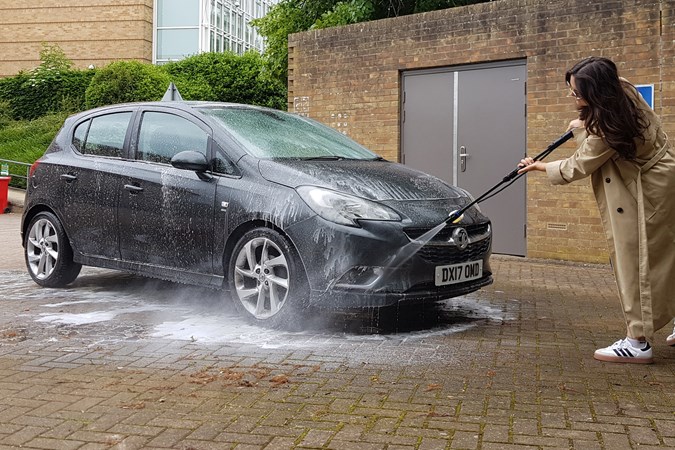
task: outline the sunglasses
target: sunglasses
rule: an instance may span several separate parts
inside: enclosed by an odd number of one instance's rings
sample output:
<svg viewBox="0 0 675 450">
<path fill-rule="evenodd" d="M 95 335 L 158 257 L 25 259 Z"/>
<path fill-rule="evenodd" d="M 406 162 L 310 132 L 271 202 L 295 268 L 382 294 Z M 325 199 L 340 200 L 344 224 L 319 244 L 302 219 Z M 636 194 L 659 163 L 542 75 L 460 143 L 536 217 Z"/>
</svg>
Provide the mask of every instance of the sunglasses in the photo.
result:
<svg viewBox="0 0 675 450">
<path fill-rule="evenodd" d="M 569 92 L 567 96 L 567 97 L 571 97 L 577 100 L 582 100 L 582 96 L 575 90 L 570 86 L 568 85 Z"/>
</svg>

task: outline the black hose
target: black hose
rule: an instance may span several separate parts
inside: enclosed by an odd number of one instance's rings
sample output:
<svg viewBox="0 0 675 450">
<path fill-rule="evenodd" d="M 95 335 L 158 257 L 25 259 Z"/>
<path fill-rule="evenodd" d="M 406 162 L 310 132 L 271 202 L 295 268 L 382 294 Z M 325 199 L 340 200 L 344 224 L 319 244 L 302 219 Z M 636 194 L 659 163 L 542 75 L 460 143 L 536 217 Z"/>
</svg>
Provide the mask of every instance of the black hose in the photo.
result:
<svg viewBox="0 0 675 450">
<path fill-rule="evenodd" d="M 513 183 L 524 174 L 517 174 L 521 167 L 517 167 L 507 175 L 497 184 L 468 204 L 458 210 L 451 213 L 444 223 L 453 223 L 459 219 L 467 210 L 476 204 L 498 194 Z M 536 161 L 543 159 L 561 145 L 569 140 L 573 137 L 573 130 L 569 130 L 553 142 L 542 152 L 533 158 Z M 498 188 L 505 183 L 509 183 L 498 191 L 493 193 Z"/>
</svg>

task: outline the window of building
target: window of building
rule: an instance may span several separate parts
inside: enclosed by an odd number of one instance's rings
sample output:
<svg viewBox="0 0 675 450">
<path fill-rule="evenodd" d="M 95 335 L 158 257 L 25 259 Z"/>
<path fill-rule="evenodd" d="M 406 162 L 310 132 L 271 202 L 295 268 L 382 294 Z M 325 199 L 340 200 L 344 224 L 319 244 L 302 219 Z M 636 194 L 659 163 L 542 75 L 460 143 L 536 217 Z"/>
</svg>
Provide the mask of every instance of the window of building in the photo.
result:
<svg viewBox="0 0 675 450">
<path fill-rule="evenodd" d="M 157 60 L 166 61 L 179 60 L 191 55 L 199 53 L 199 29 L 167 29 L 165 30 L 157 30 Z"/>
<path fill-rule="evenodd" d="M 215 52 L 232 51 L 239 54 L 251 49 L 262 52 L 264 48 L 264 40 L 250 24 L 253 19 L 263 17 L 278 0 L 157 0 L 157 9 L 155 15 L 155 45 L 154 59 L 156 63 L 160 64 L 173 60 L 178 60 L 191 55 L 203 52 Z"/>
<path fill-rule="evenodd" d="M 200 0 L 157 0 L 155 46 L 156 55 L 155 60 L 159 63 L 182 59 L 200 52 Z"/>
</svg>

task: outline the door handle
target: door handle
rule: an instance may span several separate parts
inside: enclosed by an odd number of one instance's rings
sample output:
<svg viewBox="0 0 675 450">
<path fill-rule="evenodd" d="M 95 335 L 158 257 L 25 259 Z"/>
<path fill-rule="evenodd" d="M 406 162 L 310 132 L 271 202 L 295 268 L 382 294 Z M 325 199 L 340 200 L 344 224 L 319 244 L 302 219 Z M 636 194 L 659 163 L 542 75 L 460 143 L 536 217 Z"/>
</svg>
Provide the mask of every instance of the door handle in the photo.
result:
<svg viewBox="0 0 675 450">
<path fill-rule="evenodd" d="M 460 149 L 459 153 L 460 161 L 460 169 L 461 173 L 466 171 L 466 162 L 469 155 L 467 154 L 467 150 L 465 146 L 461 146 Z"/>
<path fill-rule="evenodd" d="M 69 183 L 78 179 L 76 175 L 68 174 L 64 174 L 60 175 L 60 178 L 68 183 Z"/>
<path fill-rule="evenodd" d="M 144 190 L 142 187 L 128 184 L 124 184 L 124 189 L 128 191 L 132 194 L 134 194 L 142 192 Z"/>
</svg>

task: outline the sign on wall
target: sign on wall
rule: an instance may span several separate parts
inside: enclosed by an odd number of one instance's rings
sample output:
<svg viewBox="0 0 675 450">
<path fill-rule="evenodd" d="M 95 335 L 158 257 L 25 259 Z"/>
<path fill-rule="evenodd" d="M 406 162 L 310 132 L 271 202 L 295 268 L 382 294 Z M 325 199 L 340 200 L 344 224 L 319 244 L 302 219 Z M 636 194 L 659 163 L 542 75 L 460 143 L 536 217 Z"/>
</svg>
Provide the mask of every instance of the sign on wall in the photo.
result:
<svg viewBox="0 0 675 450">
<path fill-rule="evenodd" d="M 651 108 L 653 109 L 654 105 L 654 84 L 644 84 L 642 85 L 635 85 L 638 91 L 642 96 Z"/>
</svg>

